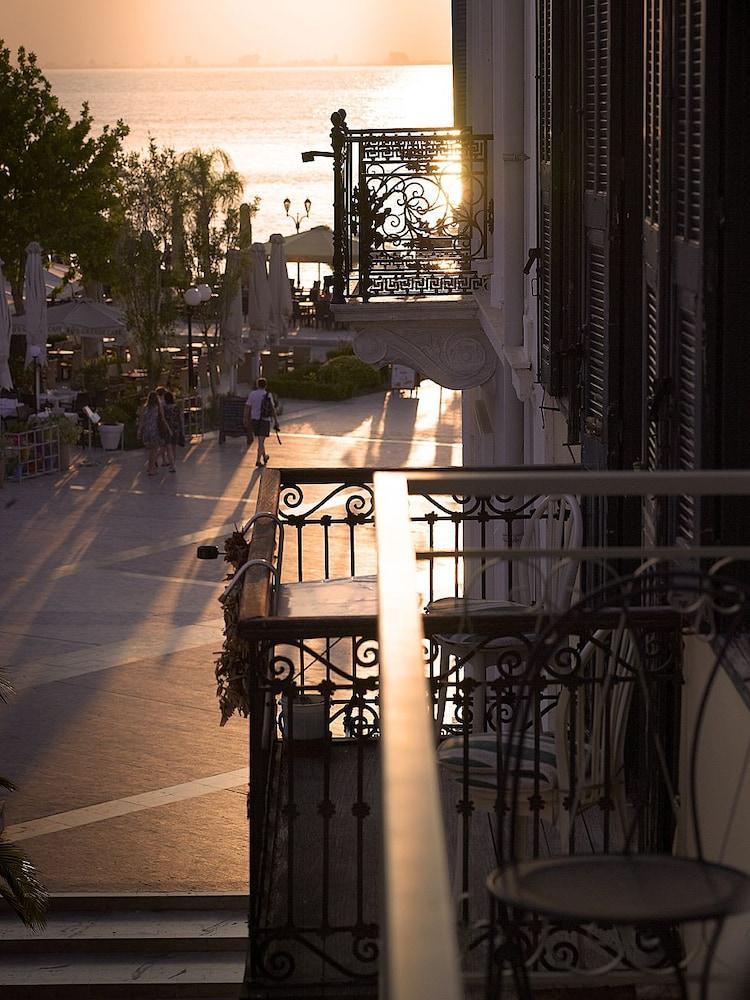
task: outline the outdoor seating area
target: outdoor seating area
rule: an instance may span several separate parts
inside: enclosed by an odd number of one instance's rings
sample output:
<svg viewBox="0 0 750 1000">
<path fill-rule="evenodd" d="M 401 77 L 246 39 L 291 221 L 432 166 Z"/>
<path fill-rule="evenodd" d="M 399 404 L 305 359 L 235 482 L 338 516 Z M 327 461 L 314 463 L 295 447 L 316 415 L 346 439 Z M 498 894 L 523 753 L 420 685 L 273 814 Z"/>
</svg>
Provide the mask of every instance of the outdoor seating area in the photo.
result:
<svg viewBox="0 0 750 1000">
<path fill-rule="evenodd" d="M 720 922 L 750 904 L 748 878 L 723 863 L 715 838 L 729 835 L 712 820 L 710 837 L 697 800 L 711 760 L 701 756 L 701 713 L 720 712 L 700 690 L 707 676 L 733 677 L 728 649 L 750 612 L 742 582 L 666 553 L 663 564 L 645 563 L 641 549 L 587 551 L 581 529 L 590 494 L 618 489 L 644 495 L 654 484 L 634 479 L 614 486 L 579 471 L 505 469 L 495 476 L 455 470 L 398 473 L 340 470 L 264 470 L 255 516 L 245 528 L 249 545 L 224 599 L 228 640 L 217 671 L 225 717 L 237 709 L 250 716 L 251 916 L 247 984 L 283 997 L 292 988 L 371 989 L 378 973 L 382 938 L 394 939 L 381 903 L 384 886 L 391 914 L 399 912 L 400 892 L 420 890 L 413 918 L 450 947 L 439 959 L 482 995 L 493 998 L 508 980 L 525 996 L 547 983 L 630 985 L 709 980 Z M 660 864 L 660 879 L 631 899 L 611 890 L 631 864 L 635 884 Z M 731 479 L 690 485 L 694 492 L 750 489 Z M 723 637 L 705 665 L 706 632 Z M 683 885 L 692 886 L 690 906 L 682 904 Z M 732 794 L 747 795 L 742 774 Z M 698 698 L 698 719 L 685 705 Z"/>
</svg>

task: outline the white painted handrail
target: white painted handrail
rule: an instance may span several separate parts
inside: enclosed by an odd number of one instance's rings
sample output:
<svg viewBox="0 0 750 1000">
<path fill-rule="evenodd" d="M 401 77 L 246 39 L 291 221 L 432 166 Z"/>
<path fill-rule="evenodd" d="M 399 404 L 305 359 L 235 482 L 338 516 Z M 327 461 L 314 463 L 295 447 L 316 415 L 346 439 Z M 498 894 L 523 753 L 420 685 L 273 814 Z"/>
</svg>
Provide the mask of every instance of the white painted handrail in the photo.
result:
<svg viewBox="0 0 750 1000">
<path fill-rule="evenodd" d="M 376 473 L 374 479 L 377 543 L 381 699 L 384 890 L 382 921 L 381 997 L 387 1000 L 414 1000 L 420 996 L 436 1000 L 459 1000 L 463 995 L 454 908 L 450 888 L 434 741 L 434 733 L 422 648 L 423 636 L 406 480 L 400 473 Z"/>
<path fill-rule="evenodd" d="M 463 471 L 417 472 L 403 471 L 409 485 L 409 492 L 416 494 L 490 496 L 512 496 L 542 494 L 562 494 L 611 496 L 750 495 L 750 470 L 657 471 L 632 471 L 542 470 L 534 471 L 534 466 L 529 466 L 528 471 L 496 472 Z"/>
</svg>

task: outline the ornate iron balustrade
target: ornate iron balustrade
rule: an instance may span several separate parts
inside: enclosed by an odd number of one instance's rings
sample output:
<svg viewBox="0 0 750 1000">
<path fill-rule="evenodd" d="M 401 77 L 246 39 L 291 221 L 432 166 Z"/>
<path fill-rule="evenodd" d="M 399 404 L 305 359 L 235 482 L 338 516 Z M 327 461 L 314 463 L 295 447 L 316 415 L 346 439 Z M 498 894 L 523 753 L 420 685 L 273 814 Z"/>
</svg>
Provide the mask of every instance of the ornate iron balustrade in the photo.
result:
<svg viewBox="0 0 750 1000">
<path fill-rule="evenodd" d="M 489 257 L 489 237 L 494 229 L 493 203 L 488 190 L 488 148 L 491 136 L 473 134 L 470 129 L 438 128 L 392 129 L 348 129 L 345 110 L 331 115 L 334 164 L 334 269 L 333 302 L 344 302 L 350 295 L 366 300 L 384 296 L 439 296 L 468 294 L 486 283 L 477 263 Z"/>
<path fill-rule="evenodd" d="M 444 834 L 457 828 L 454 879 L 463 919 L 457 940 L 464 946 L 463 970 L 482 975 L 486 956 L 472 963 L 477 945 L 488 945 L 490 958 L 486 997 L 504 995 L 510 951 L 516 987 L 530 974 L 534 985 L 595 982 L 603 994 L 612 984 L 662 982 L 666 968 L 684 985 L 681 968 L 701 959 L 701 935 L 683 949 L 675 928 L 681 917 L 666 916 L 657 932 L 646 922 L 586 918 L 587 904 L 569 893 L 570 906 L 496 905 L 491 925 L 484 920 L 487 873 L 493 867 L 493 885 L 519 860 L 575 857 L 670 854 L 675 827 L 691 853 L 690 829 L 699 827 L 694 766 L 697 733 L 712 684 L 736 638 L 746 633 L 750 591 L 727 573 L 727 564 L 750 558 L 750 546 L 588 548 L 583 544 L 565 551 L 568 559 L 601 564 L 604 587 L 584 590 L 571 610 L 542 613 L 524 623 L 519 614 L 465 602 L 460 627 L 443 622 L 437 630 L 413 611 L 417 561 L 456 560 L 455 551 L 410 550 L 405 540 L 411 497 L 425 492 L 482 495 L 516 492 L 614 496 L 750 494 L 750 474 L 737 472 L 665 473 L 658 478 L 634 473 L 528 472 L 512 477 L 458 470 L 451 474 L 408 472 L 375 476 L 378 523 L 381 666 L 385 688 L 410 672 L 409 682 L 424 675 L 419 649 L 422 632 L 460 640 L 461 654 L 438 676 L 438 687 L 450 690 L 446 711 L 453 714 L 455 733 L 440 744 L 434 760 L 443 778 L 440 796 L 423 758 L 411 765 L 419 741 L 395 736 L 386 711 L 383 742 L 395 741 L 403 764 L 393 783 L 401 787 L 419 766 L 423 796 L 443 800 L 447 828 L 424 837 L 445 852 Z M 423 725 L 428 711 L 423 701 L 398 720 L 406 733 Z M 412 925 L 398 927 L 402 936 L 423 932 L 431 913 L 411 909 Z M 700 707 L 680 712 L 682 684 L 700 689 Z M 464 549 L 463 558 L 491 563 L 491 551 Z M 402 886 L 396 864 L 385 875 L 386 891 Z M 615 567 L 620 560 L 636 560 L 637 572 L 619 575 Z M 721 861 L 727 831 L 711 831 Z M 446 886 L 430 906 L 439 911 L 452 896 Z M 728 792 L 730 828 L 740 789 Z M 522 552 L 495 551 L 498 560 L 518 558 Z M 387 811 L 399 792 L 385 788 Z M 705 960 L 708 971 L 716 938 L 711 937 Z M 399 900 L 389 900 L 389 914 L 401 911 Z M 398 580 L 396 594 L 382 581 Z M 400 853 L 386 843 L 385 857 Z"/>
<path fill-rule="evenodd" d="M 267 616 L 240 623 L 245 649 L 244 707 L 250 718 L 250 943 L 246 975 L 247 995 L 287 995 L 324 982 L 334 996 L 374 995 L 379 956 L 380 782 L 380 664 L 376 615 L 333 618 L 323 610 L 313 621 L 287 621 L 273 614 L 274 595 L 271 587 Z M 374 573 L 373 469 L 295 470 L 282 470 L 275 504 L 265 490 L 259 503 L 284 525 L 284 556 L 280 579 L 292 585 Z M 426 492 L 412 503 L 411 527 L 421 546 L 461 549 L 467 527 L 479 546 L 502 543 L 513 547 L 533 509 L 534 498 L 439 496 Z M 422 599 L 463 593 L 462 570 L 458 561 L 443 574 L 430 569 L 421 581 Z M 434 642 L 424 650 L 425 671 L 431 676 L 438 658 Z M 269 560 L 271 548 L 256 549 L 255 535 L 247 558 Z M 478 573 L 475 592 L 485 594 L 488 582 Z M 269 519 L 259 522 L 266 535 L 274 523 Z M 317 738 L 305 739 L 312 725 Z"/>
</svg>

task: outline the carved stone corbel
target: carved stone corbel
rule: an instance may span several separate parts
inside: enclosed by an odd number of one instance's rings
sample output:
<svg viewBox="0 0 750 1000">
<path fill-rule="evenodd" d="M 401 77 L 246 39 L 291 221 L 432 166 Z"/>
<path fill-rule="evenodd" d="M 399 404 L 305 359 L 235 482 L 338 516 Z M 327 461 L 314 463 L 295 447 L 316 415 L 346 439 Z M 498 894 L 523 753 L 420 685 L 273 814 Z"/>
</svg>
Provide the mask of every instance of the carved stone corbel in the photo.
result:
<svg viewBox="0 0 750 1000">
<path fill-rule="evenodd" d="M 358 332 L 352 342 L 355 353 L 361 360 L 374 365 L 393 363 L 406 365 L 448 389 L 466 389 L 481 385 L 492 377 L 498 362 L 497 356 L 481 327 L 473 304 L 464 300 L 434 303 L 408 301 L 396 303 L 374 303 L 334 306 L 336 318 Z"/>
</svg>

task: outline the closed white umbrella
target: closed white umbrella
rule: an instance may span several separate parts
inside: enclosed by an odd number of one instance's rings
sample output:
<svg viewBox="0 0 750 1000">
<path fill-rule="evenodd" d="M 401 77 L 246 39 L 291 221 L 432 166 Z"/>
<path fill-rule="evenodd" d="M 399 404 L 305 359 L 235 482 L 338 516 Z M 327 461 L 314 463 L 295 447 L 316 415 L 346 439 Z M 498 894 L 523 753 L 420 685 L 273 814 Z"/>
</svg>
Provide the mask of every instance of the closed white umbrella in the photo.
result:
<svg viewBox="0 0 750 1000">
<path fill-rule="evenodd" d="M 25 271 L 25 300 L 26 366 L 31 365 L 35 355 L 41 367 L 46 366 L 47 321 L 46 288 L 41 260 L 41 247 L 37 242 L 28 244 Z M 32 348 L 39 348 L 38 353 Z"/>
<path fill-rule="evenodd" d="M 12 390 L 13 386 L 8 363 L 10 350 L 11 326 L 11 315 L 6 297 L 3 293 L 0 297 L 0 388 Z M 0 289 L 4 288 L 3 263 L 0 259 Z"/>
<path fill-rule="evenodd" d="M 288 275 L 284 245 L 284 240 L 282 234 L 272 234 L 271 239 L 271 249 L 269 273 L 269 279 L 271 302 L 271 330 L 275 339 L 284 337 L 290 328 L 293 312 L 292 294 Z"/>
<path fill-rule="evenodd" d="M 266 254 L 264 245 L 260 243 L 253 243 L 251 250 L 248 289 L 248 301 L 247 322 L 251 331 L 266 334 L 270 328 L 271 305 L 270 289 L 266 264 Z"/>
<path fill-rule="evenodd" d="M 230 373 L 230 392 L 236 390 L 236 365 L 243 355 L 242 340 L 243 321 L 241 279 L 241 255 L 239 249 L 228 250 L 224 279 L 223 315 L 222 320 L 222 339 L 224 362 Z"/>
<path fill-rule="evenodd" d="M 271 325 L 271 297 L 266 262 L 266 254 L 264 244 L 257 242 L 251 246 L 248 274 L 247 322 L 251 335 L 250 339 L 251 357 L 250 384 L 254 385 L 259 373 L 259 351 L 265 347 Z"/>
</svg>

